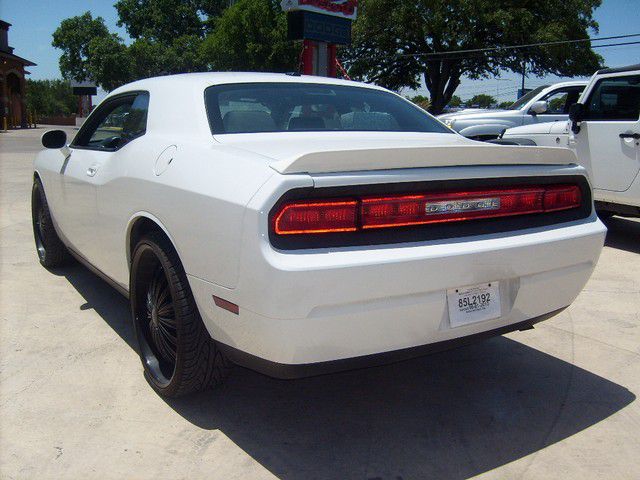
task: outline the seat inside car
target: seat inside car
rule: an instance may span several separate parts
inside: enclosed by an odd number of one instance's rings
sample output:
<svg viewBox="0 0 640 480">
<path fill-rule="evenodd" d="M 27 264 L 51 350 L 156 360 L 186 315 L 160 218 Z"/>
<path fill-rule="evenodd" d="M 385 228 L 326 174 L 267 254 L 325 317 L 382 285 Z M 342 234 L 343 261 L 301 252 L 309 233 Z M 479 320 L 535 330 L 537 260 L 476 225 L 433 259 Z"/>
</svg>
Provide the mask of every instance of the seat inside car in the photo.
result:
<svg viewBox="0 0 640 480">
<path fill-rule="evenodd" d="M 299 117 L 294 117 L 289 120 L 288 126 L 288 130 L 292 131 L 293 130 L 325 130 L 326 126 L 325 122 L 322 118 L 318 117 L 308 116 L 301 116 Z"/>
<path fill-rule="evenodd" d="M 392 116 L 387 113 L 381 112 L 363 112 L 351 112 L 341 115 L 341 121 L 342 125 L 345 130 L 398 130 L 399 126 L 397 122 Z"/>
<path fill-rule="evenodd" d="M 226 133 L 251 132 L 272 132 L 277 130 L 275 122 L 269 113 L 264 111 L 228 111 L 223 118 L 223 125 Z"/>
</svg>

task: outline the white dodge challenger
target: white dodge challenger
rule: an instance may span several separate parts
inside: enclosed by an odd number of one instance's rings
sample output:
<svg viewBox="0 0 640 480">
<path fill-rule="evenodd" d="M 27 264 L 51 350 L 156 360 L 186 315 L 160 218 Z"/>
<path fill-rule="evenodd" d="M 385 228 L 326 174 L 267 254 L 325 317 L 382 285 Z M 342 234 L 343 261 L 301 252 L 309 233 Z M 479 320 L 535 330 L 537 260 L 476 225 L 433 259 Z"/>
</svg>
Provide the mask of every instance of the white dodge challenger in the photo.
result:
<svg viewBox="0 0 640 480">
<path fill-rule="evenodd" d="M 575 299 L 591 275 L 602 248 L 606 230 L 595 214 L 587 173 L 568 149 L 499 146 L 471 141 L 451 131 L 428 114 L 396 94 L 371 85 L 332 79 L 281 74 L 201 73 L 146 79 L 116 89 L 94 110 L 70 144 L 60 129 L 43 134 L 45 148 L 35 160 L 32 206 L 35 241 L 40 261 L 47 268 L 57 267 L 74 256 L 129 298 L 140 357 L 151 385 L 162 395 L 175 396 L 220 384 L 232 362 L 283 379 L 399 360 L 524 328 L 558 313 Z"/>
</svg>

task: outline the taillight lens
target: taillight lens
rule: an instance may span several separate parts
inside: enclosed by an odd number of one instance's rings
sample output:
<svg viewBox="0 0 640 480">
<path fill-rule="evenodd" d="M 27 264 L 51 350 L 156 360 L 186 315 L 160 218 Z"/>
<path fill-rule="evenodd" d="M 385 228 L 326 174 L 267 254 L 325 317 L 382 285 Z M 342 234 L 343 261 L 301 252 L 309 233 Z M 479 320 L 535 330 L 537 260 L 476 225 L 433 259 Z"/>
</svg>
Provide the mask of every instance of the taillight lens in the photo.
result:
<svg viewBox="0 0 640 480">
<path fill-rule="evenodd" d="M 491 218 L 566 210 L 579 207 L 582 201 L 580 188 L 576 185 L 549 185 L 547 186 L 530 186 L 506 188 L 462 190 L 420 194 L 377 196 L 367 196 L 351 199 L 299 201 L 285 203 L 274 217 L 274 232 L 280 235 L 342 232 L 410 226 Z"/>
<path fill-rule="evenodd" d="M 569 209 L 579 207 L 582 202 L 582 197 L 580 189 L 574 185 L 559 185 L 555 186 L 551 186 L 546 189 L 544 199 L 544 209 L 546 212 Z"/>
<path fill-rule="evenodd" d="M 358 202 L 355 200 L 348 199 L 344 200 L 312 201 L 302 201 L 285 204 L 274 218 L 274 230 L 276 234 L 284 235 L 297 234 L 313 234 L 339 232 L 348 232 L 357 231 L 356 222 Z"/>
</svg>

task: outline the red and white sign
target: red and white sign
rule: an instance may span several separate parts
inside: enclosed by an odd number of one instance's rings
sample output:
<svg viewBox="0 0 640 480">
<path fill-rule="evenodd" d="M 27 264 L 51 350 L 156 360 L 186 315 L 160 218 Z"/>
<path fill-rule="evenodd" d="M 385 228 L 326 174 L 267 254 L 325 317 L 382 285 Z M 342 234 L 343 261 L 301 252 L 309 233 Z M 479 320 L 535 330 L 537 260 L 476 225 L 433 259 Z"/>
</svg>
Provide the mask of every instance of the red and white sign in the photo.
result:
<svg viewBox="0 0 640 480">
<path fill-rule="evenodd" d="M 357 0 L 281 0 L 281 6 L 284 11 L 304 10 L 354 20 L 357 14 Z"/>
</svg>

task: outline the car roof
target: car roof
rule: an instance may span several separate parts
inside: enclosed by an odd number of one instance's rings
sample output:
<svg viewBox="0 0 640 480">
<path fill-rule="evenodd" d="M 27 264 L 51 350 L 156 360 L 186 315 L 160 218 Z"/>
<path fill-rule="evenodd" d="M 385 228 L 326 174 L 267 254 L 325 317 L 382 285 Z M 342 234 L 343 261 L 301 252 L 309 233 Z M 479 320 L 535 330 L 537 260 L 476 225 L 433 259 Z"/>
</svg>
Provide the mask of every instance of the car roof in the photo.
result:
<svg viewBox="0 0 640 480">
<path fill-rule="evenodd" d="M 633 65 L 611 68 L 607 68 L 601 69 L 596 72 L 596 74 L 600 74 L 619 73 L 640 70 L 640 64 L 633 64 Z"/>
<path fill-rule="evenodd" d="M 588 84 L 588 80 L 570 80 L 572 81 L 568 81 L 560 82 L 548 85 L 546 88 L 571 87 L 569 86 L 585 86 Z"/>
<path fill-rule="evenodd" d="M 334 85 L 355 86 L 380 90 L 386 90 L 381 87 L 365 83 L 318 76 L 301 75 L 297 73 L 269 73 L 247 72 L 198 72 L 154 77 L 140 80 L 124 85 L 111 92 L 109 96 L 136 90 L 163 90 L 168 88 L 175 89 L 185 88 L 202 90 L 213 85 L 243 83 L 300 83 Z"/>
<path fill-rule="evenodd" d="M 136 81 L 122 86 L 110 92 L 100 104 L 107 102 L 115 96 L 132 92 L 149 92 L 151 99 L 149 106 L 147 120 L 147 130 L 148 134 L 169 135 L 186 135 L 201 138 L 212 137 L 205 106 L 204 92 L 209 86 L 228 84 L 257 83 L 279 83 L 336 85 L 358 87 L 382 91 L 387 91 L 377 86 L 357 82 L 317 76 L 307 76 L 295 74 L 243 72 L 203 72 L 161 76 Z"/>
</svg>

